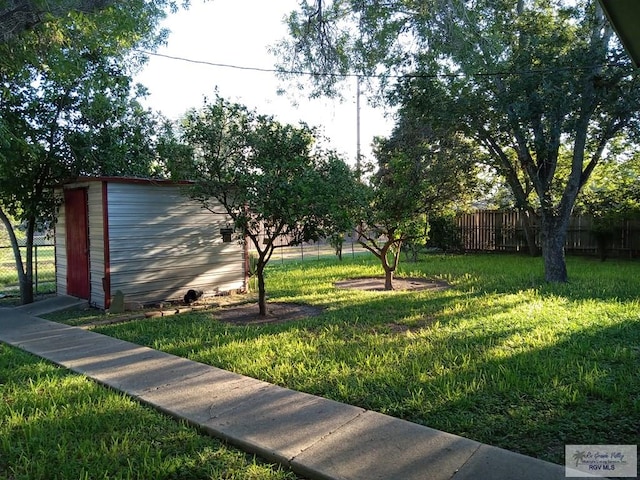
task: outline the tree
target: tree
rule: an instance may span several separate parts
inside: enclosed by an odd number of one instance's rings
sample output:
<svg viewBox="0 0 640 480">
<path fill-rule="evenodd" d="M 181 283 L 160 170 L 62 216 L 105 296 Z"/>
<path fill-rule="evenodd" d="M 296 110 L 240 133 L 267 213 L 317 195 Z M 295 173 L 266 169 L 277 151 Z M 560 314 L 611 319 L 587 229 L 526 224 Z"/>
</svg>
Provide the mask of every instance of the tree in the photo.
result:
<svg viewBox="0 0 640 480">
<path fill-rule="evenodd" d="M 607 159 L 598 171 L 594 173 L 577 199 L 576 208 L 580 213 L 591 215 L 593 220 L 592 231 L 597 241 L 600 258 L 604 261 L 607 257 L 607 248 L 616 235 L 620 238 L 620 230 L 626 220 L 637 219 L 640 215 L 640 154 L 636 153 L 634 155 L 620 158 L 616 157 Z"/>
<path fill-rule="evenodd" d="M 473 188 L 476 178 L 473 174 L 475 162 L 474 151 L 468 141 L 458 135 L 443 132 L 439 134 L 425 125 L 417 126 L 408 123 L 396 126 L 389 139 L 376 139 L 375 154 L 378 164 L 377 169 L 368 185 L 363 185 L 363 191 L 360 195 L 359 227 L 357 233 L 359 243 L 379 259 L 385 273 L 385 290 L 392 290 L 394 273 L 398 267 L 402 245 L 414 243 L 425 244 L 428 238 L 429 219 L 440 214 L 455 202 L 459 202 L 467 192 Z"/>
<path fill-rule="evenodd" d="M 534 256 L 538 253 L 534 231 L 534 226 L 539 219 L 531 199 L 536 195 L 533 186 L 517 161 L 517 154 L 512 151 L 505 151 L 502 160 L 508 160 L 513 168 L 507 170 L 503 163 L 497 163 L 496 158 L 475 134 L 468 121 L 467 111 L 476 107 L 471 98 L 466 100 L 458 96 L 452 98 L 450 86 L 438 78 L 424 77 L 409 77 L 398 83 L 392 94 L 394 104 L 399 105 L 397 117 L 398 126 L 413 125 L 413 130 L 420 129 L 422 125 L 437 125 L 443 132 L 450 131 L 470 139 L 474 139 L 477 150 L 475 157 L 478 162 L 485 165 L 483 180 L 492 182 L 494 193 L 505 194 L 500 190 L 505 184 L 511 193 L 508 197 L 510 207 L 514 207 L 521 211 L 525 238 L 530 254 Z M 469 101 L 471 105 L 463 105 L 464 101 Z"/>
<path fill-rule="evenodd" d="M 397 83 L 387 73 L 380 82 L 388 102 L 404 106 L 427 99 L 430 110 L 422 112 L 432 122 L 440 122 L 464 132 L 485 150 L 492 165 L 506 178 L 519 208 L 540 215 L 541 242 L 546 281 L 562 282 L 568 279 L 564 255 L 564 245 L 570 217 L 577 195 L 596 167 L 610 142 L 623 133 L 637 131 L 640 108 L 639 79 L 607 22 L 597 2 L 550 0 L 484 0 L 471 2 L 466 0 L 399 1 L 350 0 L 330 2 L 318 0 L 313 3 L 302 1 L 300 10 L 289 17 L 290 39 L 278 46 L 282 63 L 288 69 L 314 68 L 315 93 L 335 91 L 339 76 L 322 74 L 352 72 L 368 75 L 390 72 L 402 77 Z M 564 147 L 570 152 L 566 177 L 559 175 L 560 150 Z"/>
<path fill-rule="evenodd" d="M 72 11 L 87 13 L 93 12 L 104 8 L 113 3 L 113 0 L 56 0 L 52 1 L 22 0 L 8 0 L 3 2 L 0 8 L 0 30 L 2 34 L 0 41 L 7 42 L 23 32 L 40 24 L 50 17 L 60 17 L 65 15 Z"/>
<path fill-rule="evenodd" d="M 167 160 L 175 179 L 194 181 L 188 191 L 190 196 L 214 213 L 225 213 L 230 216 L 241 238 L 250 240 L 257 253 L 255 269 L 258 285 L 260 315 L 267 315 L 264 270 L 280 240 L 284 240 L 283 246 L 314 240 L 344 228 L 345 217 L 342 212 L 341 200 L 342 190 L 353 176 L 348 167 L 335 153 L 320 149 L 315 143 L 315 131 L 305 125 L 295 126 L 282 124 L 271 117 L 258 114 L 241 105 L 229 102 L 217 96 L 213 102 L 206 102 L 202 109 L 189 111 L 181 122 L 176 138 L 165 140 L 165 150 L 173 155 Z"/>
<path fill-rule="evenodd" d="M 384 141 L 380 140 L 376 148 L 379 166 L 368 185 L 362 184 L 361 207 L 358 218 L 360 223 L 357 229 L 357 241 L 380 260 L 385 276 L 385 290 L 392 290 L 394 274 L 399 264 L 402 245 L 408 242 L 426 242 L 428 231 L 427 215 L 421 197 L 422 175 L 415 167 L 420 168 L 418 164 L 410 162 L 405 156 L 385 151 Z"/>
<path fill-rule="evenodd" d="M 53 223 L 58 202 L 53 196 L 52 186 L 81 174 L 121 174 L 148 171 L 151 160 L 148 144 L 155 120 L 151 114 L 142 109 L 135 98 L 140 92 L 133 89 L 129 68 L 137 62 L 126 63 L 130 49 L 142 45 L 152 46 L 165 37 L 155 28 L 165 12 L 140 0 L 118 8 L 112 7 L 90 17 L 78 15 L 49 22 L 46 33 L 37 28 L 22 35 L 18 41 L 0 44 L 0 94 L 0 218 L 9 232 L 19 277 L 22 303 L 33 302 L 32 253 L 33 237 L 38 225 Z M 26 228 L 26 260 L 22 256 L 10 217 L 24 224 Z M 17 60 L 10 55 L 16 48 L 26 53 Z"/>
<path fill-rule="evenodd" d="M 112 0 L 4 0 L 0 6 L 0 42 L 11 42 L 26 31 L 43 26 L 47 27 L 47 22 L 54 21 L 59 18 L 72 14 L 90 14 L 107 8 L 116 3 Z M 168 8 L 175 12 L 177 6 L 175 2 L 167 0 L 156 0 L 153 4 L 161 9 Z M 189 4 L 188 0 L 183 0 L 182 4 L 185 8 Z"/>
</svg>

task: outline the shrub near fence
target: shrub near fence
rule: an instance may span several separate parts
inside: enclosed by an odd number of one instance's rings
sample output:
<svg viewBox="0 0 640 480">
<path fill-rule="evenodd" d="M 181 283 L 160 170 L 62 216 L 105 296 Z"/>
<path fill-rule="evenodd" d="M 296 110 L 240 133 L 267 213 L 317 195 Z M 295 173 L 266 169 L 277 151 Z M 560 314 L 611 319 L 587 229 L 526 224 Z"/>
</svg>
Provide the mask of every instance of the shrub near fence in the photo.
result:
<svg viewBox="0 0 640 480">
<path fill-rule="evenodd" d="M 518 211 L 502 211 L 484 210 L 471 213 L 460 214 L 456 218 L 456 223 L 460 231 L 465 251 L 488 252 L 492 251 L 515 252 L 528 252 L 524 231 L 522 214 Z M 570 254 L 594 256 L 601 254 L 602 238 L 595 232 L 593 217 L 588 215 L 576 215 L 571 218 L 564 250 Z M 620 220 L 618 224 L 611 227 L 611 233 L 606 239 L 606 247 L 607 255 L 614 257 L 640 258 L 640 219 Z M 532 229 L 535 235 L 537 247 L 540 246 L 539 226 L 535 224 Z"/>
</svg>

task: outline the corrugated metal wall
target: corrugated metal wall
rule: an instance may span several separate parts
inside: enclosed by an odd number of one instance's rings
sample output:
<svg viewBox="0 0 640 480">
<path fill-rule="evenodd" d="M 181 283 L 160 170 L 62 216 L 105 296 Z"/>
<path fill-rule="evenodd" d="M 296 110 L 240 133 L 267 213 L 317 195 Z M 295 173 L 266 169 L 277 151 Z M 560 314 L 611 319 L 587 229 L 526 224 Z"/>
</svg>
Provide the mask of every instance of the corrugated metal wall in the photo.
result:
<svg viewBox="0 0 640 480">
<path fill-rule="evenodd" d="M 88 184 L 88 194 L 87 192 L 88 206 L 89 252 L 89 258 L 90 304 L 101 308 L 105 308 L 105 294 L 103 286 L 103 279 L 105 275 L 104 228 L 103 215 L 102 186 L 102 182 L 93 182 Z"/>
<path fill-rule="evenodd" d="M 243 248 L 235 239 L 230 243 L 223 243 L 219 228 L 227 226 L 227 216 L 213 214 L 181 195 L 179 186 L 163 184 L 148 184 L 108 183 L 108 219 L 110 254 L 111 295 L 120 289 L 125 295 L 125 300 L 145 303 L 164 300 L 181 299 L 189 288 L 208 292 L 233 290 L 243 288 L 244 282 Z"/>
<path fill-rule="evenodd" d="M 67 266 L 66 243 L 66 221 L 64 205 L 61 205 L 58 210 L 57 220 L 55 226 L 54 238 L 55 240 L 55 260 L 56 282 L 56 292 L 60 295 L 67 295 Z M 56 191 L 56 195 L 62 195 L 62 189 Z"/>
</svg>

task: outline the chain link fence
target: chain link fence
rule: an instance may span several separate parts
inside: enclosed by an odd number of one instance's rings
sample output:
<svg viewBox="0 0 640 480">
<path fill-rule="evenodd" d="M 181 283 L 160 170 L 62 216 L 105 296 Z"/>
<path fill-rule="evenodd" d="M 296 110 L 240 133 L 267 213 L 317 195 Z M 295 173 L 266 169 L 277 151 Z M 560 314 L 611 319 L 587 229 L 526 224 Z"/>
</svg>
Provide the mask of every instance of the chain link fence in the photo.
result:
<svg viewBox="0 0 640 480">
<path fill-rule="evenodd" d="M 33 263 L 34 286 L 35 292 L 40 294 L 55 292 L 55 251 L 53 240 L 45 237 L 36 237 L 34 240 Z M 0 243 L 0 298 L 10 296 L 19 296 L 19 282 L 14 253 L 12 247 L 6 242 Z M 26 249 L 23 241 L 19 241 L 23 262 L 26 258 Z"/>
<path fill-rule="evenodd" d="M 55 278 L 55 248 L 52 239 L 43 236 L 34 238 L 34 287 L 37 294 L 51 293 L 56 291 Z M 274 252 L 270 262 L 301 261 L 319 260 L 325 258 L 337 258 L 336 249 L 325 240 L 314 242 L 304 243 L 295 247 L 279 246 L 286 244 L 283 239 Z M 19 283 L 13 250 L 8 241 L 0 236 L 0 297 L 19 296 Z M 342 258 L 354 258 L 360 255 L 370 255 L 370 253 L 351 237 L 347 237 L 342 246 Z M 23 240 L 20 246 L 24 262 L 26 251 Z"/>
<path fill-rule="evenodd" d="M 325 258 L 337 258 L 337 254 L 336 250 L 325 238 L 317 242 L 309 242 L 294 246 L 283 246 L 287 244 L 286 239 L 280 239 L 276 241 L 276 248 L 270 260 L 271 263 L 278 262 L 283 263 L 288 260 L 301 261 L 319 260 Z M 342 257 L 346 258 L 350 257 L 354 258 L 358 255 L 367 254 L 371 254 L 357 242 L 352 237 L 348 237 L 343 243 L 342 248 Z M 255 253 L 255 249 L 250 241 L 249 244 L 249 251 Z"/>
</svg>

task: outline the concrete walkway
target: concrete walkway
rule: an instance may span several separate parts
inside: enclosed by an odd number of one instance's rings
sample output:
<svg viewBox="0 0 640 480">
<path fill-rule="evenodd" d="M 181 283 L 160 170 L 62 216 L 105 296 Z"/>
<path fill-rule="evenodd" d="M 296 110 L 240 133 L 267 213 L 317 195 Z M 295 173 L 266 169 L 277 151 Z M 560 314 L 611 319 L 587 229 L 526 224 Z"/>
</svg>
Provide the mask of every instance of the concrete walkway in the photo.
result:
<svg viewBox="0 0 640 480">
<path fill-rule="evenodd" d="M 224 439 L 246 451 L 287 466 L 301 475 L 313 479 L 370 480 L 473 480 L 549 480 L 565 478 L 565 467 L 546 462 L 364 409 L 276 386 L 261 381 L 89 331 L 37 318 L 32 315 L 54 310 L 65 302 L 74 303 L 63 298 L 41 303 L 38 307 L 0 308 L 0 341 L 18 347 L 129 395 L 164 412 L 198 426 L 213 436 Z"/>
</svg>

